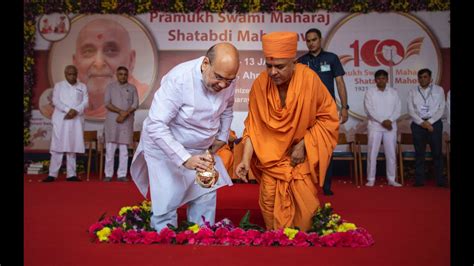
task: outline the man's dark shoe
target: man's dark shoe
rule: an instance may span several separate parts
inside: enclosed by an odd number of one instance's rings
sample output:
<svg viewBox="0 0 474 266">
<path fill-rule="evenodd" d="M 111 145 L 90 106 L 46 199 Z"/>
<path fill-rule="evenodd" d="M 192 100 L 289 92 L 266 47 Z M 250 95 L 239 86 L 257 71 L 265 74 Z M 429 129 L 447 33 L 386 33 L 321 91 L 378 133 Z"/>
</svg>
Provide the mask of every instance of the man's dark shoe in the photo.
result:
<svg viewBox="0 0 474 266">
<path fill-rule="evenodd" d="M 51 176 L 49 176 L 45 178 L 41 181 L 44 182 L 54 182 L 55 181 L 55 177 Z"/>
<path fill-rule="evenodd" d="M 437 183 L 437 186 L 440 187 L 448 187 L 447 183 L 445 182 L 441 183 Z"/>
<path fill-rule="evenodd" d="M 76 176 L 74 176 L 72 177 L 66 178 L 67 181 L 79 182 L 83 181 L 81 179 Z"/>
<path fill-rule="evenodd" d="M 333 194 L 335 193 L 330 190 L 325 190 L 323 191 L 324 195 L 329 196 L 335 195 Z"/>
<path fill-rule="evenodd" d="M 127 177 L 119 177 L 118 176 L 117 181 L 122 182 L 128 182 L 129 181 Z"/>
</svg>

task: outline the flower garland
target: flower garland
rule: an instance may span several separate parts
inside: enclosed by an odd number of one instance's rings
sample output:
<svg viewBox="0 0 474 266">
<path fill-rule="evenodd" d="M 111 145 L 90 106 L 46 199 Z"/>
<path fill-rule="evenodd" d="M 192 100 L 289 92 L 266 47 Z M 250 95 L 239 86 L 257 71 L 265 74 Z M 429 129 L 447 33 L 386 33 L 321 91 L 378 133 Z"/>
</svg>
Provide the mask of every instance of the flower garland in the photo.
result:
<svg viewBox="0 0 474 266">
<path fill-rule="evenodd" d="M 118 215 L 106 218 L 103 214 L 99 221 L 90 226 L 88 232 L 93 242 L 140 244 L 165 244 L 198 245 L 253 246 L 286 246 L 307 247 L 311 246 L 318 247 L 367 247 L 375 244 L 372 236 L 364 229 L 343 220 L 339 215 L 332 213 L 331 203 L 327 203 L 314 214 L 312 228 L 307 232 L 301 231 L 297 228 L 287 228 L 276 230 L 266 231 L 259 226 L 249 222 L 249 211 L 242 219 L 238 227 L 234 226 L 229 219 L 224 219 L 212 225 L 205 221 L 203 226 L 185 221 L 178 227 L 169 226 L 156 233 L 150 226 L 151 206 L 150 201 L 144 201 L 139 205 L 122 207 Z"/>
<path fill-rule="evenodd" d="M 426 10 L 431 11 L 444 11 L 450 9 L 450 0 L 353 0 L 349 1 L 335 0 L 239 0 L 232 1 L 222 0 L 163 0 L 159 1 L 147 0 L 121 1 L 117 0 L 97 1 L 64 0 L 60 1 L 26 0 L 24 4 L 24 92 L 23 100 L 24 116 L 24 147 L 30 143 L 31 97 L 35 79 L 33 73 L 34 62 L 35 18 L 40 15 L 57 12 L 62 13 L 89 14 L 93 13 L 112 14 L 122 14 L 135 15 L 153 11 L 183 13 L 204 11 L 213 12 L 231 12 L 241 13 L 264 12 L 314 12 L 318 10 L 326 10 L 330 12 L 386 12 L 390 11 L 405 12 Z"/>
</svg>

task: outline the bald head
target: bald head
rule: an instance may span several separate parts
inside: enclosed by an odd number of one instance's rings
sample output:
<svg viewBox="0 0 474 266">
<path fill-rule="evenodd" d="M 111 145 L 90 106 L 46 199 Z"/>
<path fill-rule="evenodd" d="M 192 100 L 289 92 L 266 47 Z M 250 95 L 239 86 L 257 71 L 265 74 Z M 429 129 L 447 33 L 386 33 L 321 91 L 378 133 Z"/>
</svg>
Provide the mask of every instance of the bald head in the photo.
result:
<svg viewBox="0 0 474 266">
<path fill-rule="evenodd" d="M 207 89 L 217 92 L 230 86 L 231 82 L 236 78 L 240 63 L 239 54 L 235 46 L 229 43 L 220 43 L 209 48 L 203 61 L 201 68 L 203 72 L 203 78 Z"/>
<path fill-rule="evenodd" d="M 72 85 L 76 84 L 77 80 L 77 72 L 78 74 L 77 68 L 73 65 L 69 65 L 65 67 L 64 74 L 67 81 Z"/>
</svg>

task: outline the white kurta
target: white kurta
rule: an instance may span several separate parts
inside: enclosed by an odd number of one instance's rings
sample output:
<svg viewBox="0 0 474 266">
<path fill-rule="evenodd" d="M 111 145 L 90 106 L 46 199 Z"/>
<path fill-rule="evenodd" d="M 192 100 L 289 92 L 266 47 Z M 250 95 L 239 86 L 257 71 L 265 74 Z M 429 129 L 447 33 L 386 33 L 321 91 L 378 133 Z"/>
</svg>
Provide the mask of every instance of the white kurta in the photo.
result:
<svg viewBox="0 0 474 266">
<path fill-rule="evenodd" d="M 193 155 L 202 153 L 211 146 L 215 139 L 227 141 L 233 116 L 233 110 L 235 83 L 233 83 L 227 88 L 217 93 L 211 92 L 204 87 L 200 67 L 204 57 L 199 58 L 179 64 L 163 77 L 160 88 L 155 94 L 149 113 L 143 124 L 140 142 L 134 156 L 130 170 L 131 175 L 142 195 L 146 197 L 149 185 L 152 201 L 159 204 L 152 204 L 153 215 L 161 215 L 176 209 L 182 205 L 224 185 L 232 185 L 232 182 L 220 158 L 216 156 L 216 168 L 220 175 L 218 182 L 213 188 L 205 189 L 194 183 L 195 171 L 186 169 L 182 164 Z"/>
<path fill-rule="evenodd" d="M 397 120 L 401 114 L 401 100 L 396 90 L 387 86 L 383 92 L 376 87 L 372 87 L 366 93 L 364 99 L 364 106 L 368 119 L 368 149 L 367 172 L 367 179 L 371 182 L 375 181 L 377 156 L 379 152 L 381 142 L 383 141 L 385 160 L 386 158 L 386 175 L 388 180 L 392 182 L 395 181 L 396 171 L 396 151 L 397 129 Z M 384 120 L 390 120 L 392 123 L 392 130 L 388 130 L 381 125 Z"/>
<path fill-rule="evenodd" d="M 52 117 L 52 126 L 53 124 L 52 137 L 50 151 L 59 152 L 68 152 L 85 153 L 83 131 L 84 133 L 84 110 L 88 105 L 88 93 L 85 84 L 78 82 L 73 85 L 70 84 L 65 80 L 55 84 L 53 91 L 53 104 L 55 108 Z M 64 119 L 65 115 L 72 109 L 77 111 L 78 115 L 72 119 Z"/>
</svg>

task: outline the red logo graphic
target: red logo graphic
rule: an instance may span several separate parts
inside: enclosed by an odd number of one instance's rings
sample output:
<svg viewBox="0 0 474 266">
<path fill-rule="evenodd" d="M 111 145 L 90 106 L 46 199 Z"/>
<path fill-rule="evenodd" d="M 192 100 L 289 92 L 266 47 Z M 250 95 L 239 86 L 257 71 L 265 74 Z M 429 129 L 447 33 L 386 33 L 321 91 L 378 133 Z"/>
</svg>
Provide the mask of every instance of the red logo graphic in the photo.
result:
<svg viewBox="0 0 474 266">
<path fill-rule="evenodd" d="M 368 40 L 359 48 L 359 40 L 355 40 L 349 47 L 353 49 L 353 56 L 349 55 L 340 55 L 340 62 L 344 65 L 353 60 L 355 67 L 359 67 L 361 59 L 367 66 L 377 67 L 381 65 L 388 66 L 394 66 L 399 64 L 407 58 L 413 55 L 419 55 L 423 43 L 424 37 L 420 37 L 413 40 L 404 48 L 402 44 L 396 40 L 390 39 L 381 41 L 379 40 Z"/>
</svg>

